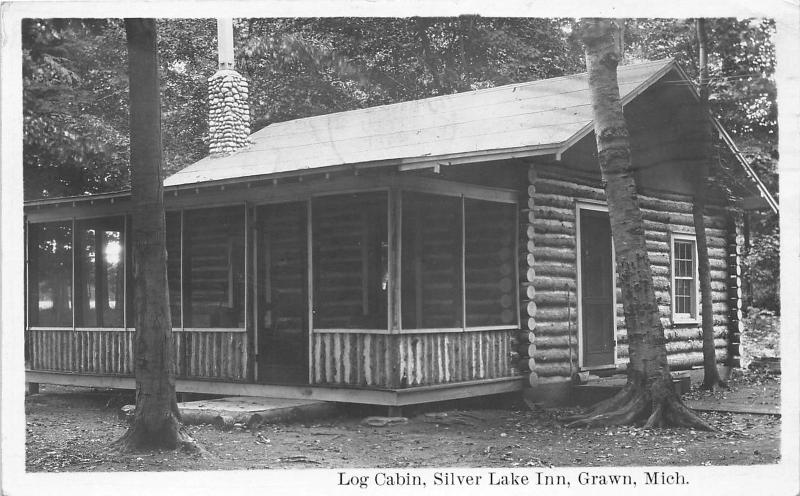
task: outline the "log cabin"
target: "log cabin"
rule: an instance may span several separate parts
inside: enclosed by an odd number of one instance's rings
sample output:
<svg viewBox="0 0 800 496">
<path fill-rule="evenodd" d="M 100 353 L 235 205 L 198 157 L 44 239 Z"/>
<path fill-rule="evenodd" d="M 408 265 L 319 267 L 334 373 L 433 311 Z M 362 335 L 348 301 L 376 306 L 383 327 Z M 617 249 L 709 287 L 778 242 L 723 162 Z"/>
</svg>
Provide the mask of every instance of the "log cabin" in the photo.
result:
<svg viewBox="0 0 800 496">
<path fill-rule="evenodd" d="M 626 371 L 628 344 L 614 265 L 613 244 L 597 157 L 586 73 L 275 123 L 250 135 L 246 80 L 221 59 L 219 72 L 209 79 L 211 155 L 165 179 L 169 291 L 178 391 L 201 393 L 302 398 L 400 407 L 406 405 L 523 390 L 564 392 L 577 373 L 612 374 Z M 130 193 L 121 192 L 26 202 L 26 304 L 25 353 L 27 382 L 133 389 L 133 343 Z M 671 369 L 688 370 L 702 365 L 697 256 L 691 197 L 700 150 L 696 127 L 709 116 L 698 115 L 695 90 L 676 61 L 662 60 L 619 67 L 619 87 L 628 124 L 650 258 Z M 736 365 L 740 319 L 741 234 L 735 191 L 720 186 L 721 178 L 708 194 L 705 218 L 711 267 L 716 355 L 720 366 Z M 730 173 L 743 173 L 759 186 L 763 202 L 773 201 L 723 129 L 714 121 Z"/>
</svg>

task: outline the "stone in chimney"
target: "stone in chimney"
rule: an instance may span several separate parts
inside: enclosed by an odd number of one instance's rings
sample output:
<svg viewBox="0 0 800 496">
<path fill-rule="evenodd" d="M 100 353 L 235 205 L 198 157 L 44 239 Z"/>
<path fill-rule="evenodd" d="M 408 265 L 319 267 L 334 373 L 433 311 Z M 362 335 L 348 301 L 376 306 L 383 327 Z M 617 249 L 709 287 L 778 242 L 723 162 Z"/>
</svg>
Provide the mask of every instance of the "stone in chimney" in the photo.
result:
<svg viewBox="0 0 800 496">
<path fill-rule="evenodd" d="M 215 157 L 229 155 L 249 144 L 250 122 L 248 99 L 248 83 L 235 69 L 233 43 L 233 27 L 231 18 L 217 19 L 219 68 L 215 74 L 208 79 L 209 105 L 209 153 Z"/>
</svg>

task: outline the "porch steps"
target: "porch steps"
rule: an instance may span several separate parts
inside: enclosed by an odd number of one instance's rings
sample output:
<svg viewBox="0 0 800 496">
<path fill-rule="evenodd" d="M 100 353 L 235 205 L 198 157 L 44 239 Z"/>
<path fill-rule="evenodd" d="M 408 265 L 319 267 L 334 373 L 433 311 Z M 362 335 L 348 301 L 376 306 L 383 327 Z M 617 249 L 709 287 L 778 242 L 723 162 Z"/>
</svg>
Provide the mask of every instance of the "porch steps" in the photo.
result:
<svg viewBox="0 0 800 496">
<path fill-rule="evenodd" d="M 590 375 L 585 383 L 573 385 L 571 394 L 573 402 L 582 405 L 592 404 L 614 395 L 625 385 L 628 377 L 624 374 L 615 374 L 607 377 L 601 377 Z M 677 394 L 682 395 L 690 390 L 690 377 L 687 373 L 679 372 L 672 372 L 673 385 Z"/>
<path fill-rule="evenodd" d="M 209 423 L 225 428 L 230 428 L 237 424 L 251 426 L 267 423 L 317 419 L 338 414 L 338 409 L 335 403 L 322 401 L 263 397 L 236 396 L 205 400 L 183 402 L 178 404 L 184 423 L 191 424 Z"/>
<path fill-rule="evenodd" d="M 211 424 L 228 429 L 238 426 L 243 427 L 253 427 L 267 423 L 298 421 L 305 421 L 333 416 L 339 413 L 337 405 L 332 402 L 313 400 L 305 400 L 265 397 L 234 396 L 177 403 L 184 424 Z M 127 405 L 122 409 L 126 416 L 132 417 L 135 409 L 134 405 Z"/>
</svg>

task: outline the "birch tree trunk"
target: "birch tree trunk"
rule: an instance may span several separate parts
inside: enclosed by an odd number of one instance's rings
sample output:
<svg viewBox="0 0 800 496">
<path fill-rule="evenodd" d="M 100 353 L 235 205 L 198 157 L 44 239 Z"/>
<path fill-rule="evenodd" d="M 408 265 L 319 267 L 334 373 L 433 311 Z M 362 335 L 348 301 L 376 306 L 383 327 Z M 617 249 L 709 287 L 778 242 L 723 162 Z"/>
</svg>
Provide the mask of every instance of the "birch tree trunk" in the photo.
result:
<svg viewBox="0 0 800 496">
<path fill-rule="evenodd" d="M 163 195 L 159 81 L 155 21 L 151 19 L 125 19 L 129 59 L 130 97 L 130 153 L 132 200 L 134 208 L 132 220 L 135 341 L 136 408 L 133 423 L 125 434 L 113 444 L 123 451 L 160 448 L 173 449 L 177 448 L 200 449 L 180 424 L 180 416 L 176 401 L 174 366 L 172 362 L 172 338 L 166 263 L 165 218 Z"/>
<path fill-rule="evenodd" d="M 615 39 L 615 24 L 609 19 L 583 19 L 579 33 L 584 44 L 593 112 L 599 163 L 605 187 L 629 344 L 629 359 L 627 383 L 618 394 L 595 405 L 588 413 L 568 418 L 571 426 L 623 425 L 646 420 L 645 426 L 682 425 L 707 430 L 713 429 L 683 404 L 674 390 L 668 367 L 664 335 L 652 281 L 651 268 L 646 247 L 643 218 L 639 206 L 637 191 L 632 169 L 629 136 L 620 100 L 617 78 L 617 66 L 619 62 L 618 45 Z"/>
<path fill-rule="evenodd" d="M 704 367 L 704 378 L 701 388 L 712 389 L 716 386 L 727 386 L 720 377 L 717 369 L 714 339 L 712 297 L 710 267 L 708 255 L 707 239 L 704 222 L 705 202 L 710 165 L 713 155 L 713 130 L 711 121 L 709 121 L 707 47 L 707 38 L 704 19 L 700 18 L 696 22 L 696 26 L 699 54 L 699 95 L 700 133 L 702 156 L 698 167 L 693 200 L 693 215 L 697 246 L 698 273 L 701 304 L 703 363 Z"/>
</svg>

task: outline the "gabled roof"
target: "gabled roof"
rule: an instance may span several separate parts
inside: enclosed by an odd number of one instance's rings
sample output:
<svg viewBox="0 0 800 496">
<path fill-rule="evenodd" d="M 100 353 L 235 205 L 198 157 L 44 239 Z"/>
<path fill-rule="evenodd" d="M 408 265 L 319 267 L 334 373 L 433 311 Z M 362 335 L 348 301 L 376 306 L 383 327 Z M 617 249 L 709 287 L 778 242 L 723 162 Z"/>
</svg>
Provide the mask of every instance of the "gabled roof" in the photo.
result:
<svg viewBox="0 0 800 496">
<path fill-rule="evenodd" d="M 476 159 L 487 160 L 501 156 L 526 156 L 559 153 L 591 130 L 592 116 L 587 73 L 509 85 L 394 104 L 312 117 L 272 124 L 251 135 L 252 145 L 229 156 L 217 158 L 207 157 L 166 178 L 165 186 L 178 186 L 259 176 L 267 176 L 337 166 L 363 164 L 408 165 Z M 618 76 L 621 99 L 626 104 L 677 65 L 670 59 L 618 67 Z"/>
</svg>

